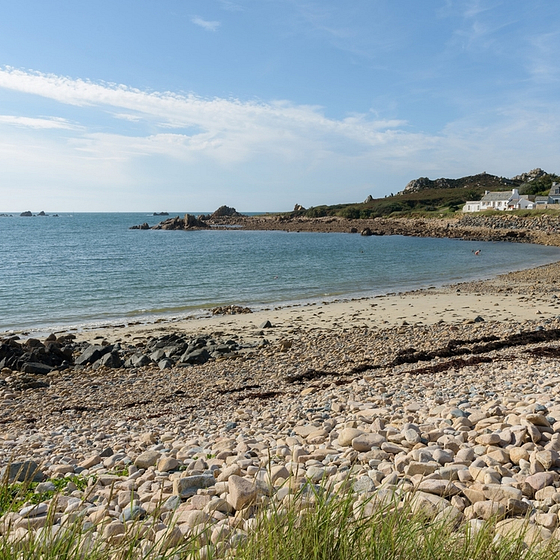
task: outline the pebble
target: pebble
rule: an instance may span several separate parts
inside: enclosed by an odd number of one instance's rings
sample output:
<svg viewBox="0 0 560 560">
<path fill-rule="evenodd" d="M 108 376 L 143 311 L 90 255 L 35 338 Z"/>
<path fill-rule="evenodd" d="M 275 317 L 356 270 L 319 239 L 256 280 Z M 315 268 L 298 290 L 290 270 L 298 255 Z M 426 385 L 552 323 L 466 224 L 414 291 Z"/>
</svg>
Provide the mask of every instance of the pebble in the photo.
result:
<svg viewBox="0 0 560 560">
<path fill-rule="evenodd" d="M 431 519 L 447 519 L 457 528 L 466 523 L 476 531 L 482 520 L 499 517 L 498 535 L 519 530 L 529 515 L 525 542 L 545 542 L 557 530 L 559 505 L 560 391 L 559 358 L 535 355 L 516 359 L 520 351 L 537 351 L 544 343 L 487 352 L 492 361 L 411 374 L 427 363 L 390 365 L 400 347 L 427 352 L 459 339 L 467 348 L 492 335 L 501 340 L 517 331 L 535 332 L 538 323 L 504 324 L 487 321 L 475 324 L 402 327 L 370 332 L 360 329 L 337 332 L 336 336 L 301 332 L 287 349 L 264 347 L 251 358 L 160 370 L 156 363 L 135 369 L 83 368 L 78 384 L 75 373 L 53 374 L 49 387 L 22 390 L 0 385 L 0 396 L 15 402 L 19 412 L 0 431 L 0 459 L 5 467 L 11 459 L 28 476 L 39 473 L 38 492 L 53 492 L 54 483 L 42 479 L 69 479 L 56 503 L 47 498 L 40 505 L 25 505 L 15 514 L 5 514 L 1 522 L 14 518 L 15 534 L 25 539 L 49 529 L 46 513 L 53 507 L 52 530 L 68 519 L 83 519 L 99 538 L 116 545 L 126 538 L 128 524 L 137 523 L 147 544 L 158 539 L 168 546 L 181 543 L 187 534 L 208 526 L 200 553 L 210 558 L 222 545 L 235 549 L 256 526 L 256 513 L 272 501 L 287 505 L 301 488 L 309 501 L 319 487 L 328 492 L 352 492 L 357 506 L 364 500 L 373 505 L 394 499 L 403 500 L 415 490 L 411 506 Z M 371 360 L 379 368 L 352 375 L 351 367 Z M 322 373 L 318 379 L 289 380 L 310 369 Z M 78 490 L 74 477 L 87 481 L 87 489 Z M 560 328 L 558 320 L 547 323 L 547 329 Z M 429 366 L 441 364 L 445 359 L 436 357 Z"/>
</svg>

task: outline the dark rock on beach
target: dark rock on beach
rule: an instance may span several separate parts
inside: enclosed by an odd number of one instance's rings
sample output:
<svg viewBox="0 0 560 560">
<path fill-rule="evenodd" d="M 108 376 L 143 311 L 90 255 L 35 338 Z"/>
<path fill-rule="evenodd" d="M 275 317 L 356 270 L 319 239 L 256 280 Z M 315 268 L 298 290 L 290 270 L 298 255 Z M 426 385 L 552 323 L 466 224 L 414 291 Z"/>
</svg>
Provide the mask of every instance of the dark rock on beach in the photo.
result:
<svg viewBox="0 0 560 560">
<path fill-rule="evenodd" d="M 35 461 L 30 460 L 28 461 L 12 463 L 8 466 L 3 467 L 0 471 L 0 479 L 6 480 L 10 483 L 15 482 L 42 482 L 45 478 L 45 476 Z"/>
</svg>

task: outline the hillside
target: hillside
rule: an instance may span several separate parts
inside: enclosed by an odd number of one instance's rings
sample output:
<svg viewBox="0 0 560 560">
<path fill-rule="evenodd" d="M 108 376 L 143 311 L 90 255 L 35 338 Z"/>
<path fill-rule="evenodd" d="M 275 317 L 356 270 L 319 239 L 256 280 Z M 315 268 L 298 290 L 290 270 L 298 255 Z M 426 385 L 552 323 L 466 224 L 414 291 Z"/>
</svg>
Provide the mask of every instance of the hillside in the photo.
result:
<svg viewBox="0 0 560 560">
<path fill-rule="evenodd" d="M 312 217 L 337 216 L 353 219 L 377 217 L 394 215 L 399 216 L 410 214 L 452 213 L 460 210 L 467 200 L 479 200 L 486 190 L 493 191 L 506 191 L 517 187 L 521 194 L 536 195 L 547 194 L 553 181 L 560 181 L 560 176 L 538 169 L 509 178 L 483 173 L 456 179 L 441 178 L 433 180 L 423 177 L 410 181 L 403 190 L 395 195 L 375 199 L 370 196 L 362 203 L 350 203 L 311 207 L 306 209 L 297 204 L 289 215 L 293 217 L 299 216 Z"/>
</svg>

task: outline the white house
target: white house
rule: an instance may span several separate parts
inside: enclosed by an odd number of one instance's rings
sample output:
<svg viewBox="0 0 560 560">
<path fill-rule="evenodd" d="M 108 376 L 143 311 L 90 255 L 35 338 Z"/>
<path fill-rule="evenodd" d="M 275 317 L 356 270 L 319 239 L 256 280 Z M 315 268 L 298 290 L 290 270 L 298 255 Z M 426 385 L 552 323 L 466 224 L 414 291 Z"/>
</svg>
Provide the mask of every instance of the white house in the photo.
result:
<svg viewBox="0 0 560 560">
<path fill-rule="evenodd" d="M 510 191 L 492 192 L 486 191 L 480 201 L 467 201 L 463 208 L 463 212 L 478 212 L 486 210 L 505 210 L 528 209 L 535 209 L 535 204 L 529 200 L 528 195 L 520 195 L 518 189 L 515 188 Z"/>
</svg>

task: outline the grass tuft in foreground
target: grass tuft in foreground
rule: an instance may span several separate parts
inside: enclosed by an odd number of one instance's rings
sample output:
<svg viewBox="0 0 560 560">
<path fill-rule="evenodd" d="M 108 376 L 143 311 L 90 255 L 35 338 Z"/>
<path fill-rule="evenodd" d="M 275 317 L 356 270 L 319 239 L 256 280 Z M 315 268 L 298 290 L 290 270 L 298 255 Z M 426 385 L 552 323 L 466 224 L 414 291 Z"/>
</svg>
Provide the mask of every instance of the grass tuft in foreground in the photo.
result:
<svg viewBox="0 0 560 560">
<path fill-rule="evenodd" d="M 79 513 L 64 518 L 52 507 L 43 526 L 35 530 L 29 530 L 11 513 L 20 508 L 24 496 L 29 505 L 30 488 L 23 485 L 6 485 L 3 490 L 3 514 L 0 524 L 0 559 L 81 560 L 130 560 L 140 558 L 148 560 L 201 560 L 226 559 L 249 560 L 549 560 L 560 557 L 560 542 L 553 539 L 548 543 L 529 546 L 521 533 L 505 539 L 497 534 L 495 521 L 456 524 L 450 519 L 431 520 L 421 513 L 415 513 L 414 498 L 401 500 L 388 490 L 382 497 L 363 499 L 350 492 L 341 496 L 310 484 L 294 495 L 289 494 L 279 502 L 273 497 L 251 507 L 255 515 L 247 528 L 241 511 L 217 532 L 215 526 L 197 526 L 185 537 L 171 522 L 163 532 L 159 511 L 142 521 L 127 522 L 125 533 L 107 538 L 102 536 L 105 525 L 94 525 Z"/>
</svg>

